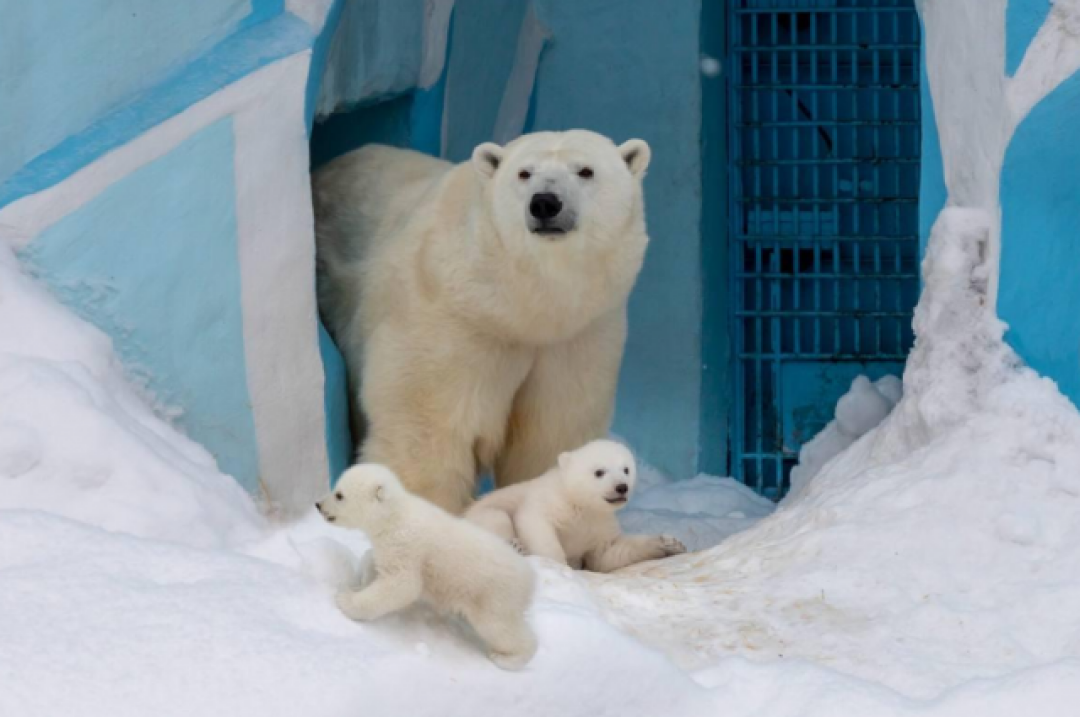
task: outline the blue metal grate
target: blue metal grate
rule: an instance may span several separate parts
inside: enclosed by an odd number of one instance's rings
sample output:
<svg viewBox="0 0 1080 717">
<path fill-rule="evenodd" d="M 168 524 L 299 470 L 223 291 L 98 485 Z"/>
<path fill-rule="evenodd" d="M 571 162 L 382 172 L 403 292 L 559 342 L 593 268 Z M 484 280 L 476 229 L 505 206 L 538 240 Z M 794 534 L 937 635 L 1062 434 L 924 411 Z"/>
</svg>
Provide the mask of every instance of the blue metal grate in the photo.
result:
<svg viewBox="0 0 1080 717">
<path fill-rule="evenodd" d="M 899 371 L 912 343 L 911 317 L 918 291 L 918 199 L 920 154 L 919 27 L 912 0 L 731 0 L 729 13 L 729 131 L 731 158 L 731 276 L 734 342 L 736 362 L 732 443 L 732 474 L 762 494 L 777 499 L 784 493 L 799 447 L 829 421 L 835 402 L 858 373 L 880 374 Z"/>
</svg>

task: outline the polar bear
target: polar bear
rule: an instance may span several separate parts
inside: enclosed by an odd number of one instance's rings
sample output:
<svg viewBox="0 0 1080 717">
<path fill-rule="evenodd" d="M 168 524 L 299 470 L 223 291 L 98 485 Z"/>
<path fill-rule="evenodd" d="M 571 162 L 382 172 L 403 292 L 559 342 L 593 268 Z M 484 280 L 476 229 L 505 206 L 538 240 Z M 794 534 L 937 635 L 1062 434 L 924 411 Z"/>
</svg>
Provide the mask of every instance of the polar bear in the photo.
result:
<svg viewBox="0 0 1080 717">
<path fill-rule="evenodd" d="M 639 562 L 685 553 L 683 544 L 671 536 L 626 536 L 621 533 L 615 513 L 627 503 L 636 482 L 636 465 L 633 455 L 624 445 L 608 440 L 598 440 L 559 456 L 557 466 L 534 480 L 497 490 L 480 499 L 465 513 L 467 519 L 499 536 L 526 554 L 546 557 L 573 567 L 608 573 Z"/>
<path fill-rule="evenodd" d="M 493 663 L 505 669 L 523 668 L 537 651 L 537 641 L 524 616 L 533 598 L 535 577 L 529 565 L 511 546 L 477 527 L 407 492 L 392 471 L 381 465 L 360 464 L 344 472 L 332 494 L 316 505 L 324 517 L 335 524 L 364 531 L 373 545 L 362 563 L 361 588 L 358 592 L 345 591 L 338 595 L 338 605 L 351 620 L 373 620 L 407 607 L 421 599 L 440 612 L 462 616 L 488 646 Z"/>
<path fill-rule="evenodd" d="M 324 318 L 346 360 L 353 399 L 354 433 L 365 433 L 358 459 L 390 466 L 409 490 L 458 515 L 471 503 L 479 472 L 491 469 L 499 486 L 530 479 L 553 465 L 559 453 L 605 435 L 612 416 L 616 384 L 627 333 L 626 302 L 642 265 L 647 244 L 641 183 L 651 156 L 647 143 L 632 139 L 621 145 L 590 131 L 527 134 L 503 147 L 488 143 L 475 148 L 471 161 L 456 165 L 411 151 L 371 145 L 337 158 L 312 177 L 317 224 L 319 298 Z"/>
</svg>

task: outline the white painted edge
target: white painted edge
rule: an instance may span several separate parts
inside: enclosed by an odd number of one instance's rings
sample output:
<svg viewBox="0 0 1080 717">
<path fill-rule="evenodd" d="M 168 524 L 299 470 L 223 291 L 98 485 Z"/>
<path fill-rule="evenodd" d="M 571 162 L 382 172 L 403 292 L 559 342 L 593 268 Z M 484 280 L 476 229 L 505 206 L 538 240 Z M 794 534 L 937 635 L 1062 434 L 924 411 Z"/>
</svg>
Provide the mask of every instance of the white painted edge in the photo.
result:
<svg viewBox="0 0 1080 717">
<path fill-rule="evenodd" d="M 316 34 L 320 33 L 325 26 L 330 11 L 335 0 L 286 0 L 285 9 L 308 24 Z"/>
<path fill-rule="evenodd" d="M 426 0 L 425 4 L 423 30 L 423 52 L 419 80 L 420 89 L 428 89 L 438 82 L 445 65 L 450 20 L 455 0 Z"/>
<path fill-rule="evenodd" d="M 261 481 L 267 497 L 288 514 L 305 510 L 327 491 L 329 471 L 324 394 L 324 370 L 319 349 L 315 279 L 315 239 L 309 168 L 309 148 L 305 117 L 305 97 L 311 54 L 309 50 L 285 61 L 279 80 L 235 115 L 237 215 L 242 288 L 243 325 L 248 384 L 258 442 Z"/>
<path fill-rule="evenodd" d="M 499 144 L 504 144 L 521 135 L 524 128 L 535 83 L 541 53 L 546 42 L 552 36 L 549 30 L 537 17 L 534 3 L 530 1 L 522 21 L 518 39 L 515 60 L 504 90 L 493 132 L 493 141 Z"/>
<path fill-rule="evenodd" d="M 0 210 L 0 238 L 19 250 L 51 225 L 88 203 L 117 181 L 166 154 L 200 130 L 225 117 L 233 116 L 236 153 L 236 204 L 242 292 L 241 296 L 247 377 L 256 432 L 262 486 L 269 500 L 288 512 L 303 510 L 324 492 L 329 471 L 323 398 L 324 375 L 318 345 L 317 312 L 314 281 L 314 233 L 308 169 L 308 146 L 304 113 L 304 97 L 311 52 L 307 49 L 258 70 L 152 128 L 51 187 L 18 200 Z"/>
<path fill-rule="evenodd" d="M 1020 65 L 1012 78 L 1007 81 L 1006 93 L 1011 117 L 1010 132 L 1018 126 L 1032 109 L 1062 83 L 1080 69 L 1080 0 L 1056 0 L 1051 7 L 1042 25 L 1026 50 Z"/>
</svg>

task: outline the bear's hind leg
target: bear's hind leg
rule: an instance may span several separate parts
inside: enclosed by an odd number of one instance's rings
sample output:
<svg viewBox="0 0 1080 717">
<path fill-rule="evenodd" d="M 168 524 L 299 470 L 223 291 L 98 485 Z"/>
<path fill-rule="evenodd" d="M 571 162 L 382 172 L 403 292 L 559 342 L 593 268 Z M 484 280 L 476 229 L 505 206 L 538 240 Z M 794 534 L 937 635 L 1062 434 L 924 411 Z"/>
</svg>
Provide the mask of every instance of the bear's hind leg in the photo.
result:
<svg viewBox="0 0 1080 717">
<path fill-rule="evenodd" d="M 537 640 L 523 614 L 502 615 L 498 613 L 484 610 L 470 610 L 465 616 L 469 623 L 487 646 L 489 658 L 499 667 L 505 670 L 519 670 L 525 667 L 537 652 Z"/>
</svg>

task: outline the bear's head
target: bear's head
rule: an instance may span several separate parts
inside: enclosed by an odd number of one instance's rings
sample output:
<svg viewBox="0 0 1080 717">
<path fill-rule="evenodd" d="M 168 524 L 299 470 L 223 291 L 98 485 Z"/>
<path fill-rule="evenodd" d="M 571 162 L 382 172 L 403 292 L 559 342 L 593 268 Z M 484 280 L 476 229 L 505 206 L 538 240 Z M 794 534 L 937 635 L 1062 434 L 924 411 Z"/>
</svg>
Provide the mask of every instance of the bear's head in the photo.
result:
<svg viewBox="0 0 1080 717">
<path fill-rule="evenodd" d="M 333 492 L 327 497 L 316 503 L 316 507 L 326 520 L 344 527 L 364 530 L 369 533 L 375 531 L 397 512 L 396 506 L 400 502 L 405 491 L 396 475 L 386 467 L 375 464 L 359 464 L 348 469 L 340 478 Z"/>
<path fill-rule="evenodd" d="M 633 455 L 627 447 L 609 440 L 595 440 L 576 450 L 559 455 L 558 465 L 566 487 L 580 506 L 594 509 L 605 508 L 613 511 L 624 507 L 632 494 L 636 481 L 636 463 Z"/>
<path fill-rule="evenodd" d="M 492 143 L 481 144 L 473 152 L 472 163 L 484 183 L 490 183 L 492 220 L 500 236 L 508 238 L 518 237 L 540 243 L 572 242 L 576 237 L 586 236 L 590 242 L 616 241 L 635 229 L 644 237 L 641 183 L 651 157 L 649 145 L 639 139 L 632 139 L 619 146 L 604 136 L 584 129 L 564 132 L 541 132 L 524 135 L 503 147 Z"/>
</svg>

